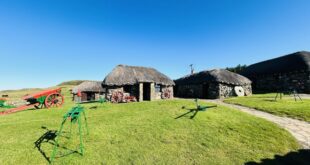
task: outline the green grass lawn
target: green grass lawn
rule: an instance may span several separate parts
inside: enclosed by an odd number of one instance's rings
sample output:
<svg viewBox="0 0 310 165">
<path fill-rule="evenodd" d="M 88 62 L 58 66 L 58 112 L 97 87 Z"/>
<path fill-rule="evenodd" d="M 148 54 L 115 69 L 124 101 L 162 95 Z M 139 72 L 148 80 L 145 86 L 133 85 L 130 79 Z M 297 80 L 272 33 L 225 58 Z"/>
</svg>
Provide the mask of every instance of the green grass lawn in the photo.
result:
<svg viewBox="0 0 310 165">
<path fill-rule="evenodd" d="M 84 157 L 74 153 L 56 159 L 54 164 L 187 164 L 243 164 L 250 161 L 258 161 L 262 159 L 271 158 L 276 154 L 283 155 L 291 151 L 296 150 L 300 147 L 295 140 L 288 132 L 265 120 L 234 110 L 219 106 L 197 114 L 194 118 L 190 120 L 191 114 L 175 119 L 195 107 L 194 101 L 185 100 L 172 100 L 168 101 L 161 101 L 121 104 L 108 104 L 100 105 L 95 103 L 89 104 L 83 104 L 87 112 L 90 134 L 84 137 L 85 151 Z M 48 164 L 44 156 L 50 157 L 53 145 L 47 142 L 41 143 L 41 153 L 34 144 L 46 131 L 42 126 L 50 130 L 58 130 L 63 116 L 73 105 L 67 93 L 65 105 L 60 109 L 30 110 L 0 117 L 0 160 L 1 164 Z M 58 157 L 68 151 L 77 149 L 78 143 L 78 138 L 75 134 L 70 140 L 60 137 L 61 142 Z M 69 125 L 66 125 L 65 131 L 69 131 Z M 90 108 L 98 105 L 96 109 Z M 66 87 L 64 92 L 68 93 Z"/>
<path fill-rule="evenodd" d="M 285 116 L 305 121 L 310 122 L 310 99 L 303 99 L 303 101 L 299 101 L 295 102 L 295 101 L 292 97 L 285 95 L 285 96 L 282 100 L 278 99 L 276 102 L 274 99 L 276 94 L 257 94 L 252 96 L 246 97 L 236 97 L 225 99 L 224 102 L 229 103 L 241 105 L 253 108 L 270 113 L 281 116 Z"/>
</svg>

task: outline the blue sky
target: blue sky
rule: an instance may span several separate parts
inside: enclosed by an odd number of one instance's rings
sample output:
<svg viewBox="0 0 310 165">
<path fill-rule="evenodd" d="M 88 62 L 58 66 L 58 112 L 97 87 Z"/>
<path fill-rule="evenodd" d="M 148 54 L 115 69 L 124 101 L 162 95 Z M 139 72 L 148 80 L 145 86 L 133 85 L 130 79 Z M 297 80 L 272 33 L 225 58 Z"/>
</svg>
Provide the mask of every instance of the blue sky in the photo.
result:
<svg viewBox="0 0 310 165">
<path fill-rule="evenodd" d="M 100 80 L 118 64 L 124 64 L 154 67 L 174 79 L 189 73 L 189 64 L 194 64 L 195 70 L 202 70 L 216 68 L 223 68 L 240 64 L 251 64 L 263 60 L 302 50 L 310 50 L 310 1 L 306 0 L 206 0 L 202 1 L 190 0 L 103 0 L 99 1 L 91 0 L 84 1 L 76 0 L 0 0 L 0 60 L 1 74 L 0 89 L 12 89 L 34 87 L 46 87 L 55 85 L 63 81 L 79 79 Z"/>
</svg>

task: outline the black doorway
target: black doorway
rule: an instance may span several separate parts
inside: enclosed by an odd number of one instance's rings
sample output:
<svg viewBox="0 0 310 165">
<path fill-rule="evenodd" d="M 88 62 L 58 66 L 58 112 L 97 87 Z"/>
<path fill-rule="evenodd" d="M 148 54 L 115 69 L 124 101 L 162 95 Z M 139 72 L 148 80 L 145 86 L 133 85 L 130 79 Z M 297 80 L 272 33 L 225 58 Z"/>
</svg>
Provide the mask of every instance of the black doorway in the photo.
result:
<svg viewBox="0 0 310 165">
<path fill-rule="evenodd" d="M 145 101 L 146 100 L 150 101 L 151 99 L 150 95 L 151 91 L 151 83 L 143 83 L 143 100 Z"/>
<path fill-rule="evenodd" d="M 209 88 L 209 84 L 203 84 L 203 90 L 202 88 L 203 93 L 202 94 L 202 98 L 208 98 Z"/>
<path fill-rule="evenodd" d="M 87 101 L 94 101 L 95 99 L 95 93 L 88 92 L 87 95 Z"/>
</svg>

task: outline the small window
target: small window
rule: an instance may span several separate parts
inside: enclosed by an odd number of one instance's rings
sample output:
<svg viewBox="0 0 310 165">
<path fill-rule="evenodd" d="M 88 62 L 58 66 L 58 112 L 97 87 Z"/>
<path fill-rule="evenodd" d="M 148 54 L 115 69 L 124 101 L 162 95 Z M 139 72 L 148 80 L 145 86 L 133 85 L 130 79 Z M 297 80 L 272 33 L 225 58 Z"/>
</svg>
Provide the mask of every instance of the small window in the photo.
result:
<svg viewBox="0 0 310 165">
<path fill-rule="evenodd" d="M 128 85 L 126 85 L 126 87 L 125 85 L 123 89 L 125 93 L 131 93 L 132 91 L 132 86 Z"/>
<path fill-rule="evenodd" d="M 159 93 L 160 91 L 161 93 L 161 86 L 159 84 L 155 84 L 155 92 Z"/>
</svg>

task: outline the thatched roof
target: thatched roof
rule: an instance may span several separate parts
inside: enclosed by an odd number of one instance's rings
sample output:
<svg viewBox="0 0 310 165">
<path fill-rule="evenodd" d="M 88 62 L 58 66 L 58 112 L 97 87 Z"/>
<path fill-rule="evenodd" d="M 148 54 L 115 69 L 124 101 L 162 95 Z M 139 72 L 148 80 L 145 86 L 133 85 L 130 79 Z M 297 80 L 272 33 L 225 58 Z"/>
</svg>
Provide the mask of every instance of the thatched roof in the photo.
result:
<svg viewBox="0 0 310 165">
<path fill-rule="evenodd" d="M 205 71 L 201 71 L 201 72 L 188 75 L 179 79 L 175 80 L 175 83 L 178 85 L 199 84 L 207 83 L 211 82 L 215 82 L 228 84 L 237 85 L 242 85 L 251 84 L 251 81 L 247 78 L 238 74 L 234 73 L 224 69 L 215 69 L 213 70 Z"/>
<path fill-rule="evenodd" d="M 283 73 L 291 72 L 301 70 L 306 70 L 310 71 L 310 52 L 303 51 L 299 51 L 301 52 L 298 52 L 283 56 L 265 61 L 254 64 L 247 67 L 241 74 L 247 76 L 264 75 L 268 74 Z"/>
<path fill-rule="evenodd" d="M 173 81 L 170 78 L 153 68 L 144 67 L 132 66 L 122 65 L 118 65 L 106 76 L 102 83 L 102 85 L 107 86 L 116 86 L 131 85 L 136 84 L 142 82 L 146 82 L 159 84 L 164 85 L 175 85 Z"/>
<path fill-rule="evenodd" d="M 80 84 L 81 85 L 76 86 L 72 89 L 72 93 L 77 93 L 79 89 L 82 92 L 105 92 L 105 88 L 103 88 L 100 81 L 86 81 Z"/>
</svg>

